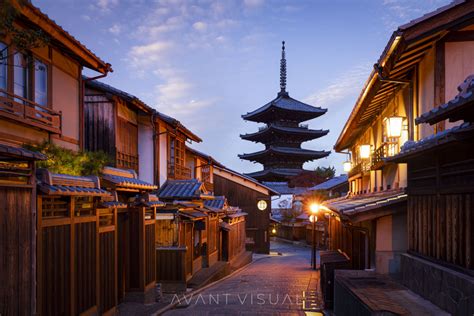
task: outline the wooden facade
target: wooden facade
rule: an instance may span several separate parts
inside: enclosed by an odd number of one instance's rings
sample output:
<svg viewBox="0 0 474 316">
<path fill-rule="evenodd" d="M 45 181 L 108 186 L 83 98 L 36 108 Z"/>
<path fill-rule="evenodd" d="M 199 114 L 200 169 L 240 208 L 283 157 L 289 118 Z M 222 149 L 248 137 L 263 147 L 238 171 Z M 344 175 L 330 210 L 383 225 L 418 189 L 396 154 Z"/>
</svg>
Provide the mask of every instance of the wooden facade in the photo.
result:
<svg viewBox="0 0 474 316">
<path fill-rule="evenodd" d="M 36 313 L 36 289 L 35 282 L 37 274 L 36 259 L 36 187 L 35 160 L 43 160 L 47 158 L 42 155 L 22 149 L 0 144 L 0 228 L 0 257 L 3 258 L 0 270 L 0 281 L 2 285 L 0 291 L 0 314 L 7 315 L 17 315 L 22 314 L 27 315 Z"/>
<path fill-rule="evenodd" d="M 221 224 L 221 245 L 222 249 L 221 260 L 231 262 L 239 257 L 246 249 L 246 218 L 247 214 L 240 211 L 241 210 L 235 210 L 237 211 L 228 212 L 224 218 L 224 220 Z"/>
<path fill-rule="evenodd" d="M 214 193 L 217 195 L 224 195 L 228 200 L 230 205 L 235 205 L 242 209 L 242 211 L 248 214 L 246 217 L 246 239 L 247 249 L 259 253 L 269 253 L 270 245 L 270 223 L 271 201 L 271 196 L 278 193 L 250 178 L 224 168 L 218 167 L 214 167 Z M 259 201 L 265 201 L 267 206 L 265 209 L 261 210 L 256 206 Z"/>
</svg>

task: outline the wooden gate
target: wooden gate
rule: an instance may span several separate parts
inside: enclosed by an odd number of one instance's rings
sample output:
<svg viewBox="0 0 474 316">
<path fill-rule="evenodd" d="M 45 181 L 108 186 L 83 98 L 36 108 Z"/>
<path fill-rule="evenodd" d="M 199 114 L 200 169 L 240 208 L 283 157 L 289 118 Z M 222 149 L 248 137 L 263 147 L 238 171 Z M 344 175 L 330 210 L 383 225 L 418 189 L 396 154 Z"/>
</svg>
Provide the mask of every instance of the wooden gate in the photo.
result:
<svg viewBox="0 0 474 316">
<path fill-rule="evenodd" d="M 43 155 L 19 148 L 12 147 L 0 144 L 0 315 L 31 315 L 36 313 L 36 289 L 35 285 L 36 271 L 36 242 L 35 238 L 36 228 L 36 203 L 35 198 L 36 194 L 34 160 L 46 159 Z"/>
<path fill-rule="evenodd" d="M 39 190 L 43 193 L 37 197 L 38 210 L 37 259 L 38 275 L 37 279 L 38 297 L 38 312 L 42 315 L 64 315 L 89 314 L 98 313 L 98 305 L 100 300 L 99 287 L 99 259 L 100 255 L 99 236 L 99 215 L 97 208 L 99 197 L 109 195 L 98 187 L 98 179 L 55 174 L 50 173 L 46 170 L 39 170 Z"/>
</svg>

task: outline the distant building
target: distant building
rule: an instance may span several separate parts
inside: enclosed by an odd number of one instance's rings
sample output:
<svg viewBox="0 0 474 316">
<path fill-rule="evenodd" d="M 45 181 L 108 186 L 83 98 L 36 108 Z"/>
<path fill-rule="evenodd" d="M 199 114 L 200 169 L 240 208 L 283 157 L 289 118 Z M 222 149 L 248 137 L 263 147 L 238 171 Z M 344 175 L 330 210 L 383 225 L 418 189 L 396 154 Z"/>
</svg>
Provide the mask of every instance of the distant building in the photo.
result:
<svg viewBox="0 0 474 316">
<path fill-rule="evenodd" d="M 340 197 L 346 195 L 349 189 L 348 179 L 348 175 L 341 175 L 332 178 L 324 182 L 312 187 L 307 190 L 310 191 L 327 191 L 330 198 Z"/>
<path fill-rule="evenodd" d="M 242 139 L 265 144 L 265 149 L 258 152 L 238 155 L 242 159 L 263 164 L 265 168 L 260 171 L 247 174 L 247 175 L 260 181 L 274 181 L 286 182 L 292 177 L 297 175 L 303 171 L 303 166 L 305 162 L 326 157 L 331 153 L 327 151 L 316 151 L 301 148 L 301 143 L 327 135 L 330 130 L 313 130 L 299 123 L 316 118 L 326 113 L 327 109 L 312 106 L 291 98 L 286 90 L 286 70 L 285 47 L 283 42 L 280 72 L 280 91 L 275 99 L 254 111 L 241 116 L 244 120 L 267 124 L 254 133 L 241 135 Z"/>
</svg>

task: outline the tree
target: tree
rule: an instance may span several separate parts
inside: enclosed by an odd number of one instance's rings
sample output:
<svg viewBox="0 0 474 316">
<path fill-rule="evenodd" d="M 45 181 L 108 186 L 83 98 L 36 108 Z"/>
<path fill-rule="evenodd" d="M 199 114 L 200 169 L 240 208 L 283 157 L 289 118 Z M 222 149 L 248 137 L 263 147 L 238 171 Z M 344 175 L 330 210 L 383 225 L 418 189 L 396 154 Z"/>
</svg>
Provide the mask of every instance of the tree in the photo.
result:
<svg viewBox="0 0 474 316">
<path fill-rule="evenodd" d="M 303 171 L 296 176 L 290 179 L 289 184 L 288 182 L 289 187 L 311 187 L 318 184 L 326 181 L 334 177 L 336 172 L 335 168 L 331 166 L 327 167 L 318 167 L 313 171 Z"/>
<path fill-rule="evenodd" d="M 0 0 L 0 36 L 4 37 L 8 36 L 11 41 L 10 46 L 14 47 L 16 51 L 24 53 L 31 49 L 45 46 L 49 44 L 50 39 L 41 29 L 26 28 L 22 28 L 15 22 L 20 15 L 20 8 L 28 4 L 28 0 Z M 7 54 L 3 54 L 8 48 L 8 46 L 1 51 L 0 52 L 0 60 L 9 58 Z"/>
<path fill-rule="evenodd" d="M 79 176 L 99 175 L 103 168 L 105 166 L 110 163 L 110 159 L 108 155 L 103 152 L 92 152 L 80 151 L 76 152 L 71 150 L 60 147 L 52 143 L 46 141 L 38 145 L 27 145 L 26 148 L 31 150 L 43 153 L 47 158 L 47 160 L 37 162 L 37 168 L 45 168 L 55 173 L 67 174 Z"/>
</svg>

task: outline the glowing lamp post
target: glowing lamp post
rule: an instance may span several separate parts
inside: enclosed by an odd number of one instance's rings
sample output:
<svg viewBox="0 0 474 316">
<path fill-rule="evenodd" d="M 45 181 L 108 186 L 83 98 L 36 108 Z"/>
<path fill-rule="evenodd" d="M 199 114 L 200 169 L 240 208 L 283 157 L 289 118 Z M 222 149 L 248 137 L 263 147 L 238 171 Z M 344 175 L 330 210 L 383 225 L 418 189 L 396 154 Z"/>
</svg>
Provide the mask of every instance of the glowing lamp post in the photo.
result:
<svg viewBox="0 0 474 316">
<path fill-rule="evenodd" d="M 310 214 L 309 219 L 312 224 L 312 252 L 311 261 L 312 269 L 316 271 L 316 229 L 317 215 L 319 211 L 321 205 L 314 203 L 310 205 Z"/>
</svg>

